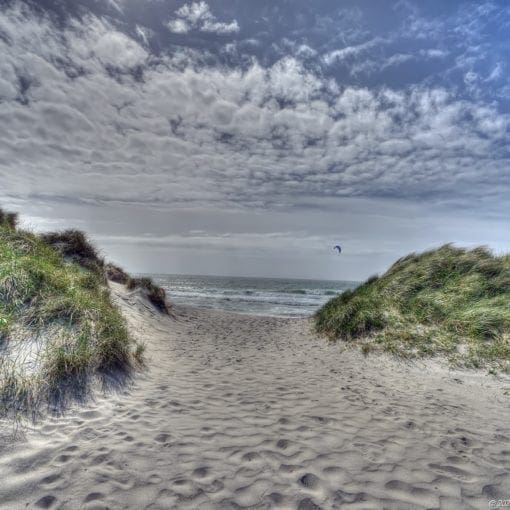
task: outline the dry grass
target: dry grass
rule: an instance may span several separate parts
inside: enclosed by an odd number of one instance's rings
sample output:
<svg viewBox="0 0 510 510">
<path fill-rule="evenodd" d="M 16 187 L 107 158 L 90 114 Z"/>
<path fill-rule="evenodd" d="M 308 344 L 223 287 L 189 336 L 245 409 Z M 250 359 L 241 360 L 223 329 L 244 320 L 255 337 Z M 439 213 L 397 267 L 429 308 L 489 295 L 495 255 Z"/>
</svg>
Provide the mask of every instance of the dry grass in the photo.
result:
<svg viewBox="0 0 510 510">
<path fill-rule="evenodd" d="M 130 278 L 129 274 L 127 273 L 121 268 L 111 263 L 107 263 L 104 269 L 106 278 L 111 281 L 122 284 L 127 285 Z"/>
<path fill-rule="evenodd" d="M 7 212 L 0 208 L 0 226 L 11 230 L 15 230 L 17 228 L 18 220 L 18 214 L 16 213 L 11 212 Z"/>
</svg>

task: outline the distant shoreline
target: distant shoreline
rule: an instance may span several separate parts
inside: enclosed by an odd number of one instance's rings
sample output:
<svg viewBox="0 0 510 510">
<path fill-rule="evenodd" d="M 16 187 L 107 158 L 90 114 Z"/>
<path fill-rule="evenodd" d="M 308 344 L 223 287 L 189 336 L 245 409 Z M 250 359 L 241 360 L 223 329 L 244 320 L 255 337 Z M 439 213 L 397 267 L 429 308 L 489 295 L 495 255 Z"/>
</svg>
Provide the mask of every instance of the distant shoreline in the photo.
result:
<svg viewBox="0 0 510 510">
<path fill-rule="evenodd" d="M 353 281 L 273 278 L 184 275 L 164 275 L 150 274 L 151 278 L 166 291 L 169 298 L 173 303 L 194 306 L 201 309 L 216 309 L 259 316 L 286 317 L 309 317 L 331 298 L 348 289 L 355 288 L 358 283 Z"/>
</svg>

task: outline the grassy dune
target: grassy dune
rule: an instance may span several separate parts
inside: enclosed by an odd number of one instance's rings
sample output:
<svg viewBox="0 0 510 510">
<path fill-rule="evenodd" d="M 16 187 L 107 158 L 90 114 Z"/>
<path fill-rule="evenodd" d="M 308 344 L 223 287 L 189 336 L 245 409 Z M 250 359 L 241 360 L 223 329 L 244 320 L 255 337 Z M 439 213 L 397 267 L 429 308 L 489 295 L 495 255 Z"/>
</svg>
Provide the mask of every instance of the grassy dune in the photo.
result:
<svg viewBox="0 0 510 510">
<path fill-rule="evenodd" d="M 365 353 L 375 348 L 408 357 L 444 355 L 456 364 L 475 367 L 493 367 L 510 371 L 510 255 L 495 257 L 484 247 L 468 250 L 446 245 L 437 249 L 418 254 L 412 254 L 399 260 L 381 277 L 372 277 L 353 291 L 347 291 L 326 303 L 315 315 L 315 324 L 317 331 L 331 338 L 360 342 Z"/>
<path fill-rule="evenodd" d="M 38 235 L 30 232 L 17 230 L 15 215 L 8 215 L 0 210 L 0 414 L 26 412 L 56 391 L 61 391 L 64 382 L 84 384 L 90 374 L 117 370 L 127 371 L 142 360 L 143 346 L 135 342 L 130 335 L 125 320 L 112 301 L 106 280 L 114 267 L 118 278 L 120 274 L 133 289 L 141 284 L 115 266 L 105 264 L 83 233 L 76 231 Z M 154 286 L 149 289 L 164 301 L 164 291 Z M 159 304 L 159 308 L 166 311 L 166 305 Z M 149 299 L 150 290 L 145 290 Z"/>
</svg>

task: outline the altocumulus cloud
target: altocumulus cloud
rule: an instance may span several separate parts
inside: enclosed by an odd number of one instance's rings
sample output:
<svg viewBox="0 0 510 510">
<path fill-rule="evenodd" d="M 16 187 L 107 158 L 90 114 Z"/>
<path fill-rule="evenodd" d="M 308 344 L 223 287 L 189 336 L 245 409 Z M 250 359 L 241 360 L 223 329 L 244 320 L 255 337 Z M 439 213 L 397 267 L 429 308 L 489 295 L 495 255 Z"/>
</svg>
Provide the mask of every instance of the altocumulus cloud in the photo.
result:
<svg viewBox="0 0 510 510">
<path fill-rule="evenodd" d="M 468 198 L 483 192 L 484 187 L 497 185 L 500 193 L 508 192 L 509 117 L 490 104 L 458 98 L 450 90 L 414 85 L 401 90 L 347 87 L 306 68 L 296 56 L 286 56 L 267 68 L 255 61 L 243 69 L 200 64 L 191 52 L 176 51 L 157 56 L 151 55 L 135 40 L 102 19 L 89 14 L 83 21 L 71 20 L 63 30 L 18 4 L 0 15 L 2 66 L 0 122 L 3 193 L 21 195 L 52 193 L 59 196 L 153 203 L 201 202 L 251 206 L 292 204 L 298 196 L 396 196 L 414 198 L 449 193 Z M 191 21 L 203 19 L 203 6 L 194 4 L 181 9 Z"/>
<path fill-rule="evenodd" d="M 226 34 L 239 32 L 239 26 L 237 20 L 226 22 L 219 21 L 212 13 L 208 4 L 204 1 L 188 3 L 184 5 L 175 12 L 175 17 L 169 20 L 166 25 L 169 30 L 176 33 L 186 33 L 192 30 L 196 30 L 204 32 L 209 32 L 219 34 Z"/>
</svg>

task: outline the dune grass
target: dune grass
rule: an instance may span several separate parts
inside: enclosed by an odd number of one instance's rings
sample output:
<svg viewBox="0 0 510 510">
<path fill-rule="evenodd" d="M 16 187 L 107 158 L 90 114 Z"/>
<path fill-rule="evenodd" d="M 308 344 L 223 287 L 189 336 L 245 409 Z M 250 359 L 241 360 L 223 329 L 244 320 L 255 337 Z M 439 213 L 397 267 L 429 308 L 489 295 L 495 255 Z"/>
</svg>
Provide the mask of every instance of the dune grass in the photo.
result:
<svg viewBox="0 0 510 510">
<path fill-rule="evenodd" d="M 0 412 L 9 413 L 29 410 L 36 400 L 43 398 L 69 380 L 82 380 L 90 374 L 116 369 L 127 371 L 142 359 L 143 346 L 136 343 L 129 334 L 126 323 L 120 312 L 112 302 L 97 253 L 88 249 L 84 250 L 86 238 L 73 232 L 71 238 L 80 249 L 81 256 L 77 258 L 68 252 L 54 248 L 55 235 L 50 238 L 23 231 L 18 231 L 11 220 L 0 221 L 0 349 L 7 349 L 13 340 L 30 342 L 35 338 L 44 338 L 44 347 L 38 358 L 38 370 L 26 373 L 19 370 L 19 365 L 0 351 Z M 5 218 L 7 214 L 3 213 L 0 218 Z"/>
<path fill-rule="evenodd" d="M 85 269 L 91 271 L 106 280 L 108 280 L 126 285 L 129 290 L 140 289 L 147 299 L 161 312 L 168 313 L 169 309 L 166 300 L 166 294 L 164 289 L 154 283 L 152 279 L 147 277 L 133 277 L 117 265 L 105 261 L 84 233 L 80 231 L 71 229 L 58 232 L 45 233 L 40 236 L 43 241 L 54 248 L 63 256 L 65 260 L 75 262 Z"/>
<path fill-rule="evenodd" d="M 0 226 L 11 230 L 15 230 L 17 226 L 18 220 L 18 214 L 16 213 L 11 212 L 7 212 L 2 209 L 0 209 Z"/>
<path fill-rule="evenodd" d="M 418 254 L 411 254 L 399 260 L 381 277 L 372 277 L 356 289 L 347 291 L 325 304 L 315 315 L 316 330 L 332 339 L 361 342 L 365 353 L 376 348 L 406 357 L 444 355 L 454 364 L 475 367 L 491 367 L 510 371 L 510 255 L 497 257 L 485 248 L 481 247 L 470 250 L 446 245 L 437 249 Z"/>
<path fill-rule="evenodd" d="M 40 235 L 41 239 L 47 244 L 58 250 L 66 260 L 75 262 L 84 268 L 103 276 L 105 267 L 105 261 L 99 255 L 97 250 L 88 239 L 85 233 L 78 230 L 70 229 L 59 232 L 53 232 L 45 233 Z"/>
<path fill-rule="evenodd" d="M 166 300 L 166 293 L 164 289 L 155 284 L 151 278 L 145 277 L 136 277 L 138 278 L 128 277 L 126 285 L 129 290 L 140 289 L 142 290 L 147 298 L 156 308 L 165 313 L 170 312 Z"/>
</svg>

